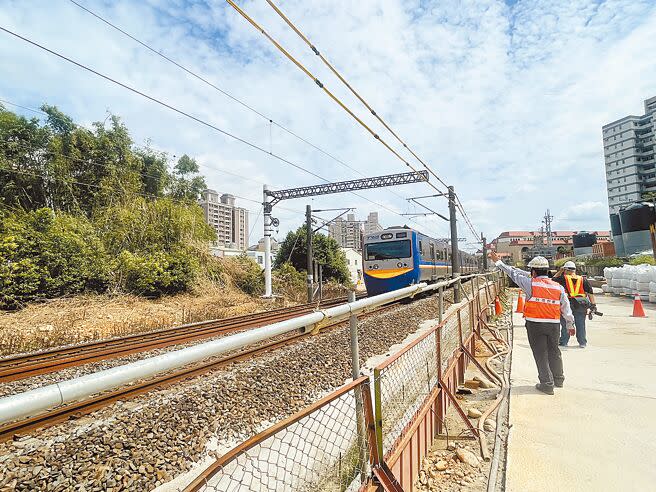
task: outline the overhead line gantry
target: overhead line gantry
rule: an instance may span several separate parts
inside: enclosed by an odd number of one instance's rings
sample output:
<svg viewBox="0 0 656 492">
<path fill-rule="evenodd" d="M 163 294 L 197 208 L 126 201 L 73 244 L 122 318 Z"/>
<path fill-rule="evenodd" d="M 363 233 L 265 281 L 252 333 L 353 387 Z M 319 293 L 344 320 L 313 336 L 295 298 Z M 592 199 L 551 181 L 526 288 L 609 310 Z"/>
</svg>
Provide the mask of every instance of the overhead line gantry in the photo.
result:
<svg viewBox="0 0 656 492">
<path fill-rule="evenodd" d="M 403 173 L 330 183 L 280 190 L 269 190 L 266 184 L 263 188 L 264 230 L 265 262 L 265 292 L 264 297 L 272 297 L 271 268 L 271 236 L 273 228 L 279 226 L 279 220 L 272 217 L 271 213 L 274 206 L 281 201 L 285 200 L 347 192 L 423 182 L 428 182 L 430 176 L 426 170 Z M 307 271 L 308 285 L 313 282 L 312 271 Z"/>
</svg>

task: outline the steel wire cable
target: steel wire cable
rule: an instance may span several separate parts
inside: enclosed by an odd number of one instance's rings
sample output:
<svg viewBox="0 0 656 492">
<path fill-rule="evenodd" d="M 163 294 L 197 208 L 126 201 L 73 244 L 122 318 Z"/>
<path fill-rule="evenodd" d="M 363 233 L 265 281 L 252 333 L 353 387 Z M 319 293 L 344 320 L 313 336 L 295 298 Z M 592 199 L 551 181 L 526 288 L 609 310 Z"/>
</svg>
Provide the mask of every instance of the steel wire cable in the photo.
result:
<svg viewBox="0 0 656 492">
<path fill-rule="evenodd" d="M 372 114 L 396 139 L 405 148 L 413 155 L 417 161 L 421 163 L 426 170 L 437 179 L 444 187 L 449 187 L 433 170 L 427 163 L 416 154 L 370 105 L 352 86 L 345 78 L 321 53 L 305 34 L 303 34 L 297 26 L 270 0 L 265 0 L 273 9 L 297 35 L 301 38 L 329 69 Z M 457 198 L 462 215 L 474 236 L 478 237 L 474 227 L 466 213 L 459 198 Z M 231 4 L 232 0 L 226 0 Z"/>
<path fill-rule="evenodd" d="M 414 172 L 420 172 L 406 160 L 359 117 L 345 104 L 336 96 L 311 72 L 293 56 L 251 17 L 231 0 L 225 1 L 256 29 L 262 33 L 272 44 L 303 72 L 319 86 L 328 96 L 351 116 L 377 140 L 408 167 Z M 443 191 L 428 181 L 426 182 L 439 192 Z"/>
<path fill-rule="evenodd" d="M 167 61 L 193 77 L 219 92 L 248 110 L 266 120 L 270 125 L 274 125 L 278 128 L 333 160 L 343 166 L 349 169 L 362 177 L 367 177 L 362 172 L 340 159 L 283 125 L 279 123 L 272 118 L 264 114 L 245 102 L 218 86 L 213 82 L 202 76 L 154 48 L 147 43 L 139 39 L 105 18 L 74 0 L 68 0 L 73 4 L 127 37 L 151 52 Z M 391 189 L 390 192 L 405 200 L 403 196 Z"/>
<path fill-rule="evenodd" d="M 316 177 L 327 183 L 331 183 L 331 181 L 296 164 L 279 155 L 221 129 L 212 124 L 198 118 L 154 97 L 140 91 L 82 64 L 75 61 L 36 42 L 31 40 L 0 26 L 0 30 L 18 38 L 49 53 L 96 75 L 104 79 L 165 107 L 171 110 L 219 132 L 279 160 Z M 356 192 L 348 192 L 398 216 L 402 216 L 400 213 L 383 204 L 374 201 Z M 4 101 L 10 104 L 33 112 L 46 113 L 29 108 L 8 101 Z M 416 224 L 421 225 L 417 222 L 413 220 Z"/>
<path fill-rule="evenodd" d="M 11 168 L 4 168 L 0 167 L 0 173 L 5 172 L 24 175 L 41 178 L 45 181 L 59 181 L 65 184 L 72 184 L 89 188 L 102 189 L 102 186 L 92 183 L 81 182 L 67 177 L 42 174 Z M 188 205 L 191 201 L 173 198 L 169 196 L 160 196 L 147 193 L 125 190 L 121 194 L 137 196 L 152 199 L 168 199 L 175 203 Z M 262 205 L 260 201 L 233 194 L 236 198 Z M 291 212 L 305 217 L 305 212 L 282 207 L 279 207 L 283 210 Z M 251 213 L 256 213 L 256 210 L 246 209 Z M 113 196 L 122 196 L 118 193 L 114 193 Z"/>
<path fill-rule="evenodd" d="M 367 102 L 352 86 L 344 77 L 321 53 L 316 47 L 276 5 L 270 0 L 265 0 L 274 10 L 289 26 L 310 48 L 330 70 L 371 113 L 396 139 L 405 148 L 414 156 L 416 160 L 422 164 L 426 170 L 434 176 L 443 186 L 448 187 L 446 183 L 418 156 L 380 116 Z"/>
<path fill-rule="evenodd" d="M 292 55 L 261 26 L 232 0 L 225 0 L 229 5 L 257 30 L 263 35 L 287 58 L 303 72 L 307 76 L 311 79 L 336 103 L 341 107 L 387 149 L 413 171 L 417 172 L 419 171 L 405 159 L 382 138 L 324 85 L 320 80 Z M 419 160 L 429 173 L 436 177 L 440 183 L 448 188 L 445 182 L 430 168 L 385 124 L 384 124 L 415 157 Z M 302 33 L 276 8 L 279 13 L 286 21 L 313 49 L 317 55 L 321 56 L 316 49 Z M 444 191 L 429 181 L 425 182 L 439 193 Z M 358 97 L 376 117 L 375 112 L 358 94 Z M 350 85 L 335 71 L 333 72 L 353 91 Z M 472 225 L 469 229 L 476 235 Z M 469 222 L 468 216 L 465 221 Z"/>
</svg>

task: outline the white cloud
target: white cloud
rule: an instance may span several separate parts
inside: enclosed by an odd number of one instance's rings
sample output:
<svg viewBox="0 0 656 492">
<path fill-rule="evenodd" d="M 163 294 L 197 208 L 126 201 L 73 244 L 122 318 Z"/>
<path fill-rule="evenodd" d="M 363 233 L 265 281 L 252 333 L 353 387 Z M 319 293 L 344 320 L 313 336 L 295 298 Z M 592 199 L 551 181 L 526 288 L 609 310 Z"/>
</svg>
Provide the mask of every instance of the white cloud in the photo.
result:
<svg viewBox="0 0 656 492">
<path fill-rule="evenodd" d="M 656 94 L 656 65 L 649 54 L 656 52 L 656 5 L 647 0 L 521 0 L 512 4 L 490 0 L 428 2 L 393 0 L 338 3 L 328 0 L 286 0 L 279 5 L 427 163 L 456 188 L 475 225 L 491 239 L 502 230 L 536 228 L 547 207 L 562 221 L 574 221 L 582 229 L 608 228 L 601 125 L 628 114 L 640 112 L 643 99 Z M 284 125 L 368 175 L 404 171 L 404 167 L 225 4 L 154 0 L 146 2 L 85 0 L 86 5 Z M 261 182 L 284 188 L 315 183 L 316 179 L 7 36 L 0 32 L 0 63 L 7 68 L 0 79 L 0 97 L 33 107 L 47 100 L 86 124 L 104 118 L 106 108 L 122 116 L 138 142 L 152 138 L 153 145 L 175 154 L 196 155 L 212 187 L 254 200 L 261 200 Z M 358 178 L 353 172 L 288 135 L 221 94 L 205 86 L 67 2 L 43 3 L 37 10 L 18 0 L 9 0 L 0 5 L 0 24 L 173 104 L 333 180 Z M 396 143 L 263 1 L 240 3 L 331 89 L 391 143 Z M 356 206 L 362 218 L 375 206 L 352 194 L 312 199 L 313 207 Z M 386 190 L 371 190 L 361 194 L 403 213 L 414 211 L 404 199 Z M 447 235 L 447 225 L 438 218 L 416 219 L 428 234 Z M 303 217 L 281 209 L 281 233 L 299 224 Z M 405 197 L 431 193 L 426 185 L 411 185 L 393 191 Z M 381 221 L 389 225 L 408 221 L 381 209 Z M 446 202 L 436 200 L 429 205 L 446 214 Z M 284 207 L 301 211 L 306 202 L 288 202 Z M 219 172 L 217 168 L 242 174 L 247 180 Z M 249 208 L 257 210 L 257 203 L 243 202 Z"/>
</svg>

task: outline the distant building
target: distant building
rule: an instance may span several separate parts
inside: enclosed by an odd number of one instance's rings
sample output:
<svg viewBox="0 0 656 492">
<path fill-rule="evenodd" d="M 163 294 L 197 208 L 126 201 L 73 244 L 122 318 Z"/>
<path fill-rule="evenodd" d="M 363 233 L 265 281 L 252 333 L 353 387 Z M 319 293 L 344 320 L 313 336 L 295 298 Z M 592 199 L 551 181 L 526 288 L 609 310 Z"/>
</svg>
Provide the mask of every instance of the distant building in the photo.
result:
<svg viewBox="0 0 656 492">
<path fill-rule="evenodd" d="M 357 221 L 354 214 L 348 214 L 346 219 L 340 218 L 336 219 L 329 224 L 329 236 L 336 240 L 340 247 L 345 248 L 351 248 L 361 252 L 362 248 L 364 235 L 374 233 L 383 230 L 378 220 L 378 212 L 370 212 L 366 221 Z"/>
<path fill-rule="evenodd" d="M 366 235 L 373 234 L 377 232 L 384 230 L 382 226 L 378 220 L 378 212 L 370 212 L 367 219 L 364 223 L 364 234 Z"/>
<path fill-rule="evenodd" d="M 351 282 L 356 285 L 362 278 L 362 256 L 361 251 L 358 251 L 352 248 L 340 248 L 344 253 L 346 257 L 347 265 L 350 275 Z"/>
<path fill-rule="evenodd" d="M 235 206 L 235 196 L 228 194 L 219 195 L 216 191 L 208 189 L 203 192 L 200 204 L 204 212 L 205 220 L 217 232 L 217 241 L 212 245 L 213 247 L 232 248 L 243 251 L 248 247 L 248 210 Z"/>
<path fill-rule="evenodd" d="M 264 268 L 265 253 L 264 242 L 264 238 L 261 238 L 256 245 L 254 245 L 248 248 L 247 255 L 255 260 L 258 265 L 262 268 Z M 270 257 L 272 266 L 280 247 L 280 245 L 276 239 L 272 237 L 270 241 L 271 247 L 271 253 Z"/>
<path fill-rule="evenodd" d="M 348 214 L 346 220 L 340 217 L 332 221 L 329 225 L 329 236 L 336 240 L 339 246 L 343 248 L 351 248 L 357 250 L 362 250 L 362 222 L 355 220 L 354 214 Z"/>
<path fill-rule="evenodd" d="M 617 214 L 619 211 L 643 200 L 643 194 L 650 192 L 656 192 L 656 162 L 655 157 L 656 125 L 656 96 L 643 101 L 645 114 L 640 116 L 630 115 L 602 126 L 607 188 L 610 214 Z"/>
<path fill-rule="evenodd" d="M 256 246 L 255 244 L 248 249 L 251 251 L 258 251 L 265 252 L 264 242 L 264 238 L 260 238 Z M 275 238 L 271 237 L 270 240 L 270 244 L 271 252 L 275 254 L 280 248 L 280 244 Z"/>
<path fill-rule="evenodd" d="M 260 268 L 264 269 L 265 263 L 265 258 L 266 256 L 264 251 L 254 250 L 250 249 L 247 251 L 247 255 L 251 258 L 257 263 Z M 270 256 L 271 260 L 272 266 L 274 261 L 275 257 L 276 256 L 272 253 Z"/>
<path fill-rule="evenodd" d="M 553 258 L 557 258 L 559 253 L 568 256 L 573 256 L 573 236 L 577 234 L 577 231 L 552 231 L 551 235 L 552 249 L 547 249 L 545 234 L 543 231 L 506 231 L 501 233 L 498 237 L 491 241 L 490 247 L 498 253 L 503 254 L 503 257 L 513 264 L 523 261 L 527 256 L 539 254 Z M 597 242 L 610 241 L 610 231 L 595 231 Z"/>
</svg>

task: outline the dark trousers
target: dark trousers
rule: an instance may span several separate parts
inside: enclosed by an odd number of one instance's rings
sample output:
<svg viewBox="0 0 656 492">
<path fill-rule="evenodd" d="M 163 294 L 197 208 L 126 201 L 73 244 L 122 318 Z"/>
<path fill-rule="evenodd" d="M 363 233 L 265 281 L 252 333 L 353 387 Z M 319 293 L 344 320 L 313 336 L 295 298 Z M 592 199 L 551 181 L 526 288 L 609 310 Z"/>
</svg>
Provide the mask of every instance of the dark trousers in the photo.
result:
<svg viewBox="0 0 656 492">
<path fill-rule="evenodd" d="M 575 327 L 577 342 L 581 345 L 587 345 L 586 330 L 586 321 L 587 309 L 571 309 L 575 320 Z M 567 329 L 565 319 L 561 317 L 561 327 L 560 346 L 567 346 L 570 338 L 569 332 Z"/>
<path fill-rule="evenodd" d="M 543 323 L 526 320 L 526 326 L 529 343 L 532 350 L 538 371 L 538 375 L 540 383 L 550 386 L 554 386 L 554 381 L 561 384 L 564 380 L 563 364 L 560 351 L 558 346 L 560 333 L 560 325 L 557 321 L 552 323 Z"/>
</svg>

